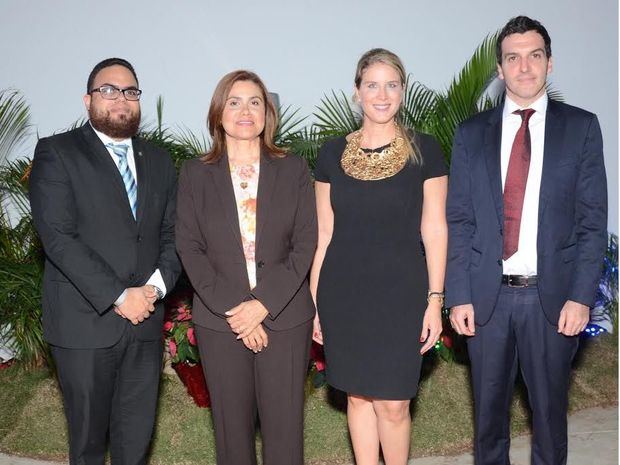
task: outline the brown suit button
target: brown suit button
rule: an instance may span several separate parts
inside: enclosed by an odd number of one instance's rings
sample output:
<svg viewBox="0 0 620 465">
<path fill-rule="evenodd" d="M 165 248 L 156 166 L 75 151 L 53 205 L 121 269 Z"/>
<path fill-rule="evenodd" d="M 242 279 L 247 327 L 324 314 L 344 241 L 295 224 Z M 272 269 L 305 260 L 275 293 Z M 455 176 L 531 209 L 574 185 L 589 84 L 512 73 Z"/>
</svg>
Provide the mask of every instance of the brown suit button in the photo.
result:
<svg viewBox="0 0 620 465">
<path fill-rule="evenodd" d="M 264 261 L 260 260 L 257 264 L 258 269 L 259 268 L 263 268 L 265 264 Z"/>
</svg>

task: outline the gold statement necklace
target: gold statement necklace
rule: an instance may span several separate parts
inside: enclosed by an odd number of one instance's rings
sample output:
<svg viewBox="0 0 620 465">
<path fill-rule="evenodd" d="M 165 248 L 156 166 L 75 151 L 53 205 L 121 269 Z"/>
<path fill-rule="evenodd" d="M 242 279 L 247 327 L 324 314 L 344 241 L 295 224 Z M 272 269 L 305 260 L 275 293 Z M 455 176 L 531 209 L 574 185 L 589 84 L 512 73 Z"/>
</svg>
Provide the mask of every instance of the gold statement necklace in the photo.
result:
<svg viewBox="0 0 620 465">
<path fill-rule="evenodd" d="M 405 141 L 398 126 L 395 137 L 388 146 L 381 150 L 368 152 L 364 151 L 361 147 L 362 133 L 361 129 L 354 132 L 349 139 L 341 159 L 341 166 L 347 175 L 360 180 L 381 180 L 392 176 L 398 173 L 405 165 L 408 159 Z"/>
</svg>

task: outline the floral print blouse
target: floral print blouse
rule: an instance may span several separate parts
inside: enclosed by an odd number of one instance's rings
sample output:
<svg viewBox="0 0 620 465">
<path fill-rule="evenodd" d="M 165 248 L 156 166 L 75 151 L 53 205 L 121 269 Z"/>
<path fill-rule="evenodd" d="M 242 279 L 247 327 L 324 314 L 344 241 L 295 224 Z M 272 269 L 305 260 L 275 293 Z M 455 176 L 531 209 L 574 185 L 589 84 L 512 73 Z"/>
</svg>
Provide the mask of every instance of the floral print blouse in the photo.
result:
<svg viewBox="0 0 620 465">
<path fill-rule="evenodd" d="M 238 217 L 249 282 L 252 290 L 256 285 L 255 241 L 256 237 L 256 219 L 257 195 L 259 175 L 259 161 L 254 162 L 256 163 L 235 166 L 230 164 L 230 171 L 236 200 Z"/>
</svg>

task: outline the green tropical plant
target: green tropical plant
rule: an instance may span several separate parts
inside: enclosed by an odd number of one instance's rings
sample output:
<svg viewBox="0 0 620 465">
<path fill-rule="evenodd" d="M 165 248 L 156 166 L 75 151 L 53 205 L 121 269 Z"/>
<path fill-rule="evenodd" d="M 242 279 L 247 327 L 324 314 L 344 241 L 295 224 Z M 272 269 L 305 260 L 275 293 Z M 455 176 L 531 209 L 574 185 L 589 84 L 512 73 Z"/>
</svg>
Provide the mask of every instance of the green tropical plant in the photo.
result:
<svg viewBox="0 0 620 465">
<path fill-rule="evenodd" d="M 28 135 L 31 127 L 29 106 L 22 95 L 18 91 L 10 89 L 0 91 L 0 166 L 8 159 L 9 154 L 20 146 Z"/>
<path fill-rule="evenodd" d="M 451 153 L 454 134 L 458 125 L 470 117 L 480 112 L 493 107 L 498 101 L 488 94 L 489 87 L 497 76 L 495 46 L 497 34 L 493 34 L 486 37 L 474 52 L 472 56 L 457 75 L 451 82 L 446 91 L 436 92 L 436 98 L 432 110 L 426 123 L 421 129 L 436 137 L 446 155 Z M 412 105 L 417 105 L 418 101 L 413 101 Z"/>
<path fill-rule="evenodd" d="M 193 133 L 188 129 L 184 127 L 174 131 L 163 124 L 163 112 L 164 104 L 163 97 L 159 95 L 156 105 L 157 123 L 153 126 L 147 126 L 140 128 L 139 135 L 144 139 L 168 151 L 178 171 L 184 161 L 198 157 L 203 154 L 208 150 L 209 145 L 204 136 L 199 136 Z"/>
<path fill-rule="evenodd" d="M 10 340 L 17 359 L 31 366 L 40 365 L 49 360 L 49 349 L 43 338 L 41 322 L 41 281 L 43 270 L 43 252 L 30 215 L 27 193 L 27 186 L 30 164 L 28 160 L 21 159 L 7 163 L 0 168 L 0 187 L 2 191 L 2 208 L 0 208 L 0 322 L 0 330 L 6 337 L 5 343 Z M 9 211 L 8 205 L 12 205 L 13 213 Z"/>
<path fill-rule="evenodd" d="M 29 107 L 23 96 L 17 91 L 8 89 L 0 91 L 0 338 L 6 346 L 13 350 L 18 359 L 30 365 L 38 365 L 48 357 L 48 349 L 43 339 L 41 324 L 40 289 L 42 270 L 42 250 L 32 223 L 27 195 L 27 174 L 29 170 L 29 162 L 25 160 L 8 161 L 10 154 L 19 149 L 30 134 L 30 112 Z"/>
</svg>

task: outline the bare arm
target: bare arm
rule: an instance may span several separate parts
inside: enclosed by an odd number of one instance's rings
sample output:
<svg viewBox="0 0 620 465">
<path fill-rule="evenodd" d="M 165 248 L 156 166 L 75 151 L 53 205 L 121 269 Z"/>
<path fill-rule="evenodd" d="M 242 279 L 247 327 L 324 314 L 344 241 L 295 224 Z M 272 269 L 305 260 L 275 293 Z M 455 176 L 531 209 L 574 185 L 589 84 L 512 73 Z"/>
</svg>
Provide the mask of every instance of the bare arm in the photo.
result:
<svg viewBox="0 0 620 465">
<path fill-rule="evenodd" d="M 323 261 L 325 257 L 326 251 L 332 237 L 334 221 L 334 216 L 330 199 L 330 183 L 315 181 L 315 189 L 317 210 L 318 230 L 318 242 L 310 274 L 310 290 L 316 306 L 316 301 L 319 277 Z M 322 336 L 317 314 L 315 321 L 313 335 L 313 339 L 322 344 Z"/>
<path fill-rule="evenodd" d="M 421 224 L 421 234 L 425 249 L 430 291 L 443 292 L 447 255 L 447 247 L 448 235 L 445 209 L 447 193 L 447 176 L 442 176 L 429 179 L 424 182 L 423 189 L 424 195 Z M 440 299 L 431 298 L 426 309 L 420 342 L 424 342 L 421 353 L 427 352 L 436 342 L 442 332 L 441 313 L 442 303 Z"/>
<path fill-rule="evenodd" d="M 427 268 L 429 279 L 429 290 L 441 292 L 444 288 L 444 281 L 446 265 L 448 233 L 446 218 L 447 176 L 442 176 L 426 180 L 423 185 L 424 195 L 421 224 L 421 232 L 426 254 Z"/>
</svg>

